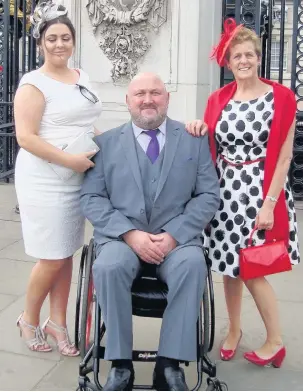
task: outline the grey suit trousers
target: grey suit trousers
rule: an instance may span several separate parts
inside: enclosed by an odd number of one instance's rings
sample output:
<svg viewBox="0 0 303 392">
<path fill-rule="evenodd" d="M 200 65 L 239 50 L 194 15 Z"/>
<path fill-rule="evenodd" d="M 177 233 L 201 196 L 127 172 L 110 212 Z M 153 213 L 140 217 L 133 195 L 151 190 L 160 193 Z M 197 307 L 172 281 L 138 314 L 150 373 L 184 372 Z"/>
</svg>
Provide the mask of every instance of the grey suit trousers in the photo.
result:
<svg viewBox="0 0 303 392">
<path fill-rule="evenodd" d="M 161 265 L 156 268 L 161 279 L 168 285 L 169 291 L 167 299 L 168 304 L 163 317 L 159 344 L 158 355 L 185 361 L 194 361 L 196 357 L 196 324 L 203 295 L 207 273 L 207 269 L 202 249 L 197 246 L 179 246 L 168 255 Z M 105 359 L 109 360 L 122 359 L 131 359 L 133 346 L 131 289 L 133 281 L 140 271 L 142 264 L 137 256 L 128 245 L 120 241 L 112 241 L 102 245 L 97 245 L 97 257 L 93 265 L 93 278 L 99 304 L 101 308 L 101 313 L 107 329 L 107 338 L 105 354 Z"/>
</svg>

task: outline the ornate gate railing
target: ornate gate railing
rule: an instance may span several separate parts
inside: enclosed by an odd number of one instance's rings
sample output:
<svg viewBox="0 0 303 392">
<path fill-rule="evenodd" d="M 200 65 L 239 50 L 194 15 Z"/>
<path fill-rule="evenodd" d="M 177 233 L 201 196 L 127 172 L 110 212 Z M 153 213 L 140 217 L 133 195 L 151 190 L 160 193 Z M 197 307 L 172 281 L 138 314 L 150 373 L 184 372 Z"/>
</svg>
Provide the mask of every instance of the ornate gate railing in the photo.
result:
<svg viewBox="0 0 303 392">
<path fill-rule="evenodd" d="M 294 195 L 297 200 L 303 200 L 303 0 L 222 0 L 222 8 L 223 18 L 230 16 L 249 27 L 255 29 L 262 39 L 263 54 L 260 75 L 289 85 L 296 94 L 298 105 L 296 131 L 294 146 L 294 156 L 290 174 Z M 36 68 L 38 64 L 36 42 L 30 35 L 29 14 L 33 11 L 37 0 L 0 0 L 0 180 L 7 179 L 14 173 L 14 166 L 17 149 L 13 120 L 13 98 L 21 76 L 26 72 Z M 221 69 L 221 85 L 231 80 L 231 75 L 227 70 Z M 285 33 L 291 24 L 292 30 L 292 36 L 291 41 Z M 288 61 L 290 70 L 285 68 L 285 57 Z M 285 38 L 290 41 L 285 45 Z M 275 60 L 275 67 L 273 70 L 273 60 Z"/>
<path fill-rule="evenodd" d="M 293 47 L 292 60 L 292 75 L 291 86 L 297 97 L 298 107 L 296 133 L 294 143 L 294 153 L 291 171 L 292 187 L 294 195 L 297 200 L 303 200 L 303 0 L 293 0 L 294 5 L 293 22 L 294 33 L 292 47 Z"/>
<path fill-rule="evenodd" d="M 223 0 L 222 5 L 222 11 L 223 19 L 230 17 L 234 17 L 238 23 L 242 23 L 248 27 L 254 29 L 261 38 L 263 50 L 260 75 L 269 79 L 273 79 L 279 82 L 288 85 L 296 93 L 297 103 L 297 118 L 295 139 L 294 142 L 293 159 L 290 171 L 290 178 L 293 192 L 296 200 L 303 200 L 303 0 Z M 221 85 L 223 85 L 231 80 L 232 76 L 228 70 L 221 68 Z"/>
<path fill-rule="evenodd" d="M 13 174 L 16 155 L 18 147 L 16 142 L 13 118 L 13 100 L 20 78 L 24 73 L 36 68 L 37 64 L 36 41 L 31 37 L 30 30 L 29 16 L 34 8 L 36 0 L 0 0 L 0 180 L 8 180 Z"/>
</svg>

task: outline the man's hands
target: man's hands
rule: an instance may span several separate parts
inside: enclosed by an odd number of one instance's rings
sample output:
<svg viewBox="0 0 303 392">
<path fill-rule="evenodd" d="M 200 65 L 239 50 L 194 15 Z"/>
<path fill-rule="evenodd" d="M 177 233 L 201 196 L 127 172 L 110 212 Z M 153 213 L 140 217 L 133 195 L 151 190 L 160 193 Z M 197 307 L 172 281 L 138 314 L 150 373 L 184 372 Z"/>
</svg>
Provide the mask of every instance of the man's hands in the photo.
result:
<svg viewBox="0 0 303 392">
<path fill-rule="evenodd" d="M 142 231 L 136 230 L 131 230 L 123 235 L 124 240 L 132 249 L 138 256 L 142 260 L 148 263 L 160 265 L 164 259 L 164 254 L 158 245 L 151 240 L 150 234 Z"/>
<path fill-rule="evenodd" d="M 176 240 L 168 233 L 166 232 L 162 233 L 157 235 L 149 234 L 149 236 L 154 243 L 158 245 L 158 246 L 164 254 L 165 257 L 166 255 L 174 249 L 176 248 L 177 244 Z"/>
<path fill-rule="evenodd" d="M 162 263 L 166 255 L 178 245 L 175 240 L 169 233 L 163 233 L 155 235 L 147 233 L 142 231 L 136 230 L 132 230 L 122 235 L 123 239 L 132 249 L 138 256 L 142 260 L 148 263 L 158 265 Z"/>
</svg>

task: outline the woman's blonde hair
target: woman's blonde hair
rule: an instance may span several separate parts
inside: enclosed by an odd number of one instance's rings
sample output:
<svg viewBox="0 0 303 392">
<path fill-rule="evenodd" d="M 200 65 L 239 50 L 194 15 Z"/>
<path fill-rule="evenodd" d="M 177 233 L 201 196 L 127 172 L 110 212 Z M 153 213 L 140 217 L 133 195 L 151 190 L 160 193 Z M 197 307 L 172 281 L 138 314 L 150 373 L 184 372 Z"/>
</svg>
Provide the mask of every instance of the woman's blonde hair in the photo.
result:
<svg viewBox="0 0 303 392">
<path fill-rule="evenodd" d="M 229 60 L 230 50 L 232 47 L 238 44 L 241 44 L 248 41 L 252 42 L 255 48 L 255 51 L 258 57 L 261 57 L 262 53 L 261 45 L 261 41 L 258 35 L 252 30 L 246 27 L 243 27 L 239 29 L 239 30 L 233 38 L 230 43 L 228 49 L 226 53 L 226 59 Z"/>
</svg>

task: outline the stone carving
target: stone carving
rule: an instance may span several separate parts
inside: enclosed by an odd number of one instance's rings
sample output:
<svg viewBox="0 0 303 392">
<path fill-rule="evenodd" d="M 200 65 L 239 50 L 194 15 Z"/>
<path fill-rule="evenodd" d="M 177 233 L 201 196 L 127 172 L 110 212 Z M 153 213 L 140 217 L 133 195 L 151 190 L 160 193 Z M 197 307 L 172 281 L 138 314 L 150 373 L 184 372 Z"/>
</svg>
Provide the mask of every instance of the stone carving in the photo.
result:
<svg viewBox="0 0 303 392">
<path fill-rule="evenodd" d="M 167 0 L 87 0 L 87 9 L 93 28 L 94 33 L 99 39 L 99 45 L 105 54 L 113 63 L 113 67 L 111 71 L 111 75 L 114 82 L 126 82 L 137 73 L 137 60 L 141 58 L 147 51 L 150 47 L 146 34 L 151 28 L 157 33 L 162 24 L 167 20 Z"/>
</svg>

